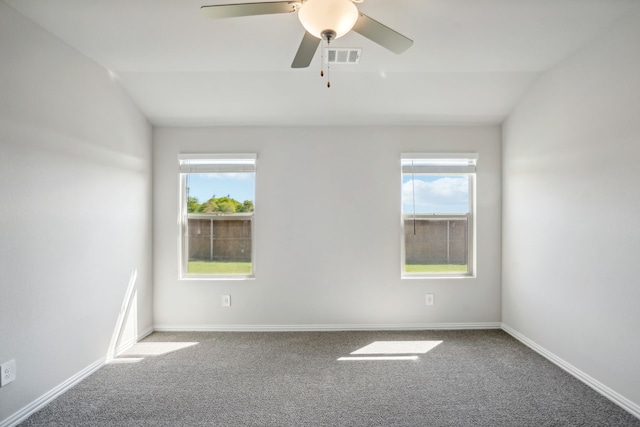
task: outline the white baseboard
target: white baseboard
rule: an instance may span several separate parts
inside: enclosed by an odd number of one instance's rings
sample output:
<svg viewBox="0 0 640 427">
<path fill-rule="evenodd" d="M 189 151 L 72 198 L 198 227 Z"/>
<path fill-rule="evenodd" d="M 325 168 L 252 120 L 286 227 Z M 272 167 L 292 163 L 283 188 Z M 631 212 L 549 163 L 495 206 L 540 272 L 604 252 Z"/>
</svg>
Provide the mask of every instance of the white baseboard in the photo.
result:
<svg viewBox="0 0 640 427">
<path fill-rule="evenodd" d="M 139 340 L 136 338 L 132 338 L 127 341 L 123 343 L 122 343 L 115 349 L 114 353 L 114 357 L 119 355 L 121 354 L 133 346 Z M 108 357 L 107 358 L 107 362 L 109 362 L 112 358 Z"/>
<path fill-rule="evenodd" d="M 587 385 L 636 417 L 640 419 L 640 405 L 636 404 L 613 390 L 582 371 L 554 354 L 507 325 L 503 323 L 501 328 L 509 334 L 544 357 Z"/>
<path fill-rule="evenodd" d="M 180 331 L 199 332 L 294 332 L 298 331 L 302 332 L 307 331 L 356 331 L 415 330 L 453 330 L 476 329 L 501 329 L 501 323 L 497 322 L 482 322 L 480 323 L 445 323 L 423 324 L 313 324 L 291 325 L 204 325 L 201 324 L 183 325 L 159 324 L 154 327 L 155 331 L 180 332 Z"/>
<path fill-rule="evenodd" d="M 0 427 L 13 427 L 24 421 L 30 416 L 45 406 L 56 398 L 61 395 L 105 365 L 108 357 L 103 357 L 90 365 L 31 403 L 12 415 L 7 419 L 0 421 Z M 120 345 L 116 350 L 116 354 L 120 354 L 140 340 L 154 332 L 153 327 L 149 327 L 138 335 L 137 339 L 130 340 Z"/>
<path fill-rule="evenodd" d="M 155 330 L 153 326 L 151 326 L 146 329 L 138 334 L 137 340 L 139 341 L 143 339 L 154 332 Z"/>
<path fill-rule="evenodd" d="M 629 400 L 521 334 L 504 323 L 492 322 L 480 323 L 448 323 L 426 324 L 391 324 L 387 325 L 353 324 L 295 325 L 157 325 L 144 331 L 138 335 L 138 341 L 155 331 L 165 331 L 232 332 L 277 332 L 300 331 L 337 331 L 434 330 L 494 329 L 501 329 L 592 388 L 636 417 L 640 419 L 640 406 Z M 0 427 L 13 427 L 25 420 L 34 413 L 87 377 L 99 369 L 105 364 L 106 358 L 101 358 L 23 408 L 5 420 L 0 421 Z M 129 346 L 135 344 L 136 340 L 131 340 L 118 347 L 119 352 L 126 350 Z"/>
<path fill-rule="evenodd" d="M 11 427 L 15 426 L 23 421 L 53 400 L 102 367 L 105 363 L 105 358 L 101 358 L 79 372 L 40 397 L 8 418 L 0 422 L 0 427 Z"/>
<path fill-rule="evenodd" d="M 154 327 L 149 327 L 137 335 L 137 337 L 128 340 L 122 343 L 116 348 L 114 349 L 113 353 L 109 352 L 106 357 L 106 363 L 112 362 L 113 358 L 121 354 L 130 348 L 138 342 L 154 332 Z"/>
<path fill-rule="evenodd" d="M 485 322 L 483 323 L 446 323 L 424 324 L 325 324 L 289 325 L 159 325 L 148 328 L 138 335 L 137 340 L 133 339 L 121 344 L 116 350 L 116 354 L 120 354 L 140 340 L 156 331 L 203 331 L 221 332 L 226 331 L 243 332 L 332 331 L 344 331 L 425 330 L 453 330 L 476 329 L 501 329 L 501 322 Z M 103 357 L 90 365 L 9 417 L 4 420 L 0 421 L 0 427 L 13 427 L 22 422 L 56 398 L 105 365 L 108 357 Z"/>
<path fill-rule="evenodd" d="M 125 342 L 120 344 L 115 350 L 114 355 L 119 355 L 135 345 L 139 341 L 143 339 L 155 331 L 153 327 L 150 327 L 145 330 L 137 335 L 137 337 L 132 338 Z M 107 357 L 107 361 L 109 361 L 109 357 Z"/>
</svg>

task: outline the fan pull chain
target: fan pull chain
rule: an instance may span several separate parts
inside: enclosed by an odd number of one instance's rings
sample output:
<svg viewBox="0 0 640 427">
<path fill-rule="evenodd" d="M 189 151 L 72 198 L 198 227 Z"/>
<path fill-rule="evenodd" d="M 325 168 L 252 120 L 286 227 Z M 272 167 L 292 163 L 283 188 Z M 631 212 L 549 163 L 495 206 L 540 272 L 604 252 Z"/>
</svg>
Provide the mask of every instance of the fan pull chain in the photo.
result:
<svg viewBox="0 0 640 427">
<path fill-rule="evenodd" d="M 321 44 L 321 50 L 322 48 L 321 57 L 321 61 L 322 63 L 321 68 L 324 69 L 324 51 L 329 47 L 331 40 L 335 39 L 336 35 L 336 32 L 332 30 L 326 30 L 322 32 L 322 41 L 326 41 L 326 47 Z M 330 62 L 328 59 L 327 64 L 327 87 L 329 88 L 331 87 L 330 78 Z M 324 73 L 322 70 L 320 76 L 323 77 Z"/>
<path fill-rule="evenodd" d="M 324 50 L 325 50 L 321 44 L 321 65 L 320 76 L 323 77 L 324 77 Z"/>
<path fill-rule="evenodd" d="M 329 88 L 331 87 L 330 78 L 330 63 L 327 59 L 327 88 Z M 324 51 L 329 47 L 330 43 L 330 39 L 326 39 L 326 49 L 325 48 L 321 49 L 323 50 L 322 56 L 323 54 L 323 58 L 322 60 L 324 65 Z"/>
</svg>

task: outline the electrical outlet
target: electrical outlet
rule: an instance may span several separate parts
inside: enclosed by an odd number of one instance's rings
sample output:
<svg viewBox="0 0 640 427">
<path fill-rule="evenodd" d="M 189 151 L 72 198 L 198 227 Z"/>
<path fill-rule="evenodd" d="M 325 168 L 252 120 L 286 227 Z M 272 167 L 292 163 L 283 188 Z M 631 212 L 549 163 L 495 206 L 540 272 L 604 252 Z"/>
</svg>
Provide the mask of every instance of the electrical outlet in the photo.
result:
<svg viewBox="0 0 640 427">
<path fill-rule="evenodd" d="M 11 360 L 7 362 L 0 365 L 0 388 L 16 380 L 16 364 L 15 360 Z"/>
<path fill-rule="evenodd" d="M 223 307 L 229 307 L 231 306 L 231 302 L 230 295 L 222 295 L 221 299 L 221 303 Z"/>
<path fill-rule="evenodd" d="M 425 297 L 425 304 L 428 306 L 433 306 L 434 304 L 434 295 L 432 294 L 426 294 Z"/>
</svg>

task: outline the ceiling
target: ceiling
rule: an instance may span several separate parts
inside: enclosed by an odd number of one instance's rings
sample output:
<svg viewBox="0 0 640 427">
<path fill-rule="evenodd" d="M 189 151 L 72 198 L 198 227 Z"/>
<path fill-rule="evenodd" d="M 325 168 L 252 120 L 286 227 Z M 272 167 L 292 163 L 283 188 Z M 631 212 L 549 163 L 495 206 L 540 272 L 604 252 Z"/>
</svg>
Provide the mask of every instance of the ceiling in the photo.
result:
<svg viewBox="0 0 640 427">
<path fill-rule="evenodd" d="M 360 11 L 414 40 L 414 46 L 399 56 L 352 32 L 334 42 L 331 46 L 363 48 L 359 65 L 332 65 L 330 90 L 319 74 L 321 68 L 319 50 L 308 69 L 289 68 L 304 33 L 295 13 L 211 20 L 202 15 L 199 6 L 242 2 L 231 0 L 3 0 L 34 22 L 110 71 L 154 125 L 383 125 L 502 123 L 536 78 L 606 31 L 618 18 L 640 11 L 638 0 L 367 0 L 357 5 Z"/>
</svg>

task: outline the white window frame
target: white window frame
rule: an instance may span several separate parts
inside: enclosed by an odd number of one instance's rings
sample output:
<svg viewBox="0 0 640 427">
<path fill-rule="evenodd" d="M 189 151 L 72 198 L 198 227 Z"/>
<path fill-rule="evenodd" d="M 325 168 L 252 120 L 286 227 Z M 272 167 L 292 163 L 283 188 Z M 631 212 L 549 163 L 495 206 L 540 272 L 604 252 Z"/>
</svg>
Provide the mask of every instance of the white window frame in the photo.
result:
<svg viewBox="0 0 640 427">
<path fill-rule="evenodd" d="M 255 200 L 254 204 L 254 212 L 248 213 L 221 214 L 218 216 L 230 216 L 241 219 L 249 219 L 251 226 L 251 274 L 202 274 L 188 273 L 189 251 L 188 217 L 196 218 L 202 214 L 188 214 L 187 197 L 188 199 L 186 176 L 191 173 L 218 173 L 249 172 L 254 173 L 254 182 L 256 178 L 257 153 L 242 153 L 240 154 L 182 154 L 178 156 L 179 196 L 178 236 L 179 276 L 180 280 L 247 280 L 255 278 L 256 266 L 255 221 Z"/>
<path fill-rule="evenodd" d="M 401 279 L 443 278 L 463 278 L 476 277 L 476 166 L 478 158 L 478 153 L 402 153 L 401 158 L 401 168 L 400 181 L 402 186 L 403 178 L 406 174 L 434 176 L 440 175 L 449 176 L 456 175 L 467 176 L 469 187 L 469 212 L 465 214 L 437 214 L 406 212 L 402 212 L 402 194 L 400 203 L 401 209 Z M 465 217 L 467 221 L 467 272 L 405 272 L 406 253 L 405 242 L 405 226 L 406 220 L 440 220 L 457 219 Z"/>
</svg>

